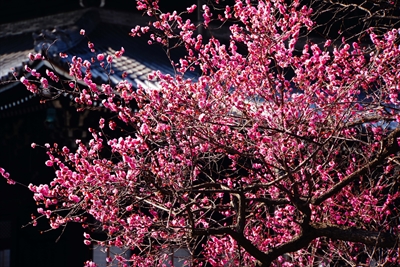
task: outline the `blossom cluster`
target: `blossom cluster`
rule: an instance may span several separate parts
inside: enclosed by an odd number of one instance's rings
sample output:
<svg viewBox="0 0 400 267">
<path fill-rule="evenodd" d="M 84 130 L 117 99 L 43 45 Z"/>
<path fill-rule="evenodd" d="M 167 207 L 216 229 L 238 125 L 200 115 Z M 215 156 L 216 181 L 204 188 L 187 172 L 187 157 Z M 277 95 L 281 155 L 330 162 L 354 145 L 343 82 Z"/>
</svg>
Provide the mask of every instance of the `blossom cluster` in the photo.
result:
<svg viewBox="0 0 400 267">
<path fill-rule="evenodd" d="M 344 261 L 355 266 L 372 261 L 399 263 L 398 252 L 389 245 L 378 253 L 368 239 L 333 236 L 327 231 L 363 233 L 400 233 L 398 218 L 400 196 L 397 172 L 399 143 L 399 106 L 400 50 L 396 41 L 400 32 L 392 30 L 380 38 L 370 31 L 371 43 L 367 48 L 358 43 L 333 45 L 329 39 L 323 44 L 299 44 L 300 33 L 311 29 L 314 25 L 310 18 L 312 10 L 294 0 L 289 4 L 284 1 L 235 1 L 234 7 L 226 7 L 220 21 L 233 19 L 241 21 L 230 26 L 230 39 L 227 45 L 212 37 L 207 40 L 195 31 L 198 26 L 176 13 L 161 13 L 156 1 L 138 1 L 138 8 L 156 18 L 150 27 L 133 27 L 131 36 L 140 36 L 153 29 L 156 34 L 150 35 L 150 43 L 157 42 L 167 46 L 170 39 L 178 39 L 188 54 L 175 64 L 176 76 L 155 72 L 148 78 L 157 82 L 158 86 L 134 89 L 128 81 L 122 81 L 113 88 L 108 84 L 97 85 L 91 79 L 91 64 L 110 64 L 124 52 L 123 48 L 114 55 L 96 54 L 97 62 L 85 62 L 74 56 L 70 65 L 70 75 L 88 85 L 75 98 L 76 103 L 90 106 L 93 100 L 102 99 L 103 105 L 117 115 L 123 125 L 136 131 L 112 139 L 104 135 L 106 120 L 100 119 L 99 130 L 90 129 L 93 139 L 87 144 L 79 143 L 76 152 L 56 146 L 45 146 L 49 157 L 45 165 L 55 169 L 56 178 L 48 185 L 29 185 L 41 216 L 49 219 L 52 229 L 76 221 L 88 229 L 84 242 L 105 247 L 114 246 L 135 251 L 129 260 L 117 255 L 115 259 L 123 262 L 130 261 L 136 266 L 162 265 L 165 261 L 165 250 L 170 246 L 187 248 L 193 257 L 187 260 L 187 264 L 208 262 L 212 266 L 256 266 L 256 262 L 266 262 L 272 266 L 309 266 L 314 264 Z M 203 6 L 204 27 L 213 23 L 212 7 Z M 94 240 L 90 234 L 97 227 L 108 235 L 106 240 Z M 184 73 L 198 68 L 202 74 L 195 80 L 185 78 Z M 304 246 L 293 249 L 290 245 L 307 238 L 307 233 L 315 236 Z M 30 91 L 37 91 L 32 82 L 23 77 L 21 81 Z M 109 120 L 109 129 L 115 130 L 118 123 Z M 48 77 L 54 81 L 59 78 L 49 70 Z M 135 102 L 139 110 L 130 109 L 129 102 Z M 86 219 L 87 213 L 94 219 L 93 225 Z M 199 7 L 192 6 L 186 10 L 190 13 Z M 44 88 L 48 80 L 41 80 Z M 94 49 L 94 44 L 89 43 L 89 49 Z M 2 175 L 8 179 L 8 174 L 2 171 Z M 85 266 L 95 266 L 90 261 Z"/>
</svg>

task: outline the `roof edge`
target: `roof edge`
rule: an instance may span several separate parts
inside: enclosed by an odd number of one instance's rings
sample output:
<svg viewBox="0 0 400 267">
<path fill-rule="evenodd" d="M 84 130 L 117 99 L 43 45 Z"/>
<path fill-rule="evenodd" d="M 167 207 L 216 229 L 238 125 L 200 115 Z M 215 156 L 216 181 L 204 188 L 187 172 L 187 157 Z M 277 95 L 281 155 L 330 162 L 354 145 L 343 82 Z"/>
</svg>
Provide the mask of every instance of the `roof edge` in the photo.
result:
<svg viewBox="0 0 400 267">
<path fill-rule="evenodd" d="M 51 24 L 51 28 L 58 27 L 73 25 L 87 12 L 97 8 L 88 8 L 84 9 L 67 12 L 26 20 L 10 23 L 0 24 L 0 38 L 4 37 L 9 36 L 17 35 L 25 33 L 29 33 L 48 28 Z"/>
</svg>

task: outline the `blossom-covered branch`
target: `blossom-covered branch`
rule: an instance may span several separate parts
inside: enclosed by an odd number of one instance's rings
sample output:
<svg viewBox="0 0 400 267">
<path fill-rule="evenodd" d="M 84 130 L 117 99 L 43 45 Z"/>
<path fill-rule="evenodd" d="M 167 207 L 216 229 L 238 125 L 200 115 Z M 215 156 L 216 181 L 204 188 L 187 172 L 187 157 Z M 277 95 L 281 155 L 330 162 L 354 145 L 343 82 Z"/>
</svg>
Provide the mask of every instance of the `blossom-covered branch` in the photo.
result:
<svg viewBox="0 0 400 267">
<path fill-rule="evenodd" d="M 182 13 L 164 13 L 159 9 L 158 1 L 138 0 L 138 8 L 154 18 L 149 26 L 133 28 L 130 35 L 149 39 L 149 44 L 163 45 L 169 53 L 175 47 L 182 47 L 187 53 L 177 61 L 172 61 L 176 75 L 170 75 L 157 71 L 148 76 L 153 85 L 135 88 L 123 76 L 117 85 L 94 83 L 91 79 L 91 64 L 99 64 L 107 72 L 128 47 L 122 48 L 113 55 L 98 54 L 91 62 L 84 62 L 78 57 L 71 58 L 69 88 L 57 87 L 58 75 L 49 70 L 48 75 L 53 82 L 51 86 L 39 77 L 20 80 L 29 90 L 40 93 L 43 88 L 74 95 L 74 101 L 84 109 L 99 101 L 118 116 L 121 122 L 108 121 L 109 130 L 129 128 L 114 138 L 107 133 L 105 119 L 99 120 L 99 129 L 90 129 L 93 138 L 87 145 L 77 140 L 78 148 L 72 152 L 68 147 L 45 146 L 49 159 L 45 164 L 55 170 L 55 178 L 47 185 L 29 185 L 39 206 L 38 213 L 48 218 L 53 229 L 74 222 L 80 223 L 87 228 L 84 243 L 108 247 L 116 246 L 132 252 L 129 259 L 116 254 L 115 260 L 135 266 L 161 266 L 169 260 L 168 248 L 182 248 L 188 251 L 185 265 L 238 266 L 294 266 L 363 265 L 371 263 L 398 265 L 400 198 L 397 158 L 399 134 L 400 51 L 398 46 L 399 30 L 391 29 L 380 37 L 369 28 L 370 44 L 325 41 L 323 45 L 300 41 L 300 34 L 313 31 L 312 10 L 298 1 L 235 1 L 234 5 L 218 10 L 219 5 L 198 7 L 192 6 Z M 226 42 L 198 32 L 198 25 L 184 17 L 199 7 L 203 13 L 203 33 L 217 22 L 229 25 L 230 37 Z M 107 238 L 98 241 L 91 233 L 97 230 L 107 233 Z M 187 74 L 194 71 L 199 73 L 198 79 L 187 78 Z M 31 56 L 36 60 L 43 60 L 42 56 Z M 89 43 L 89 49 L 94 51 L 94 44 Z"/>
</svg>

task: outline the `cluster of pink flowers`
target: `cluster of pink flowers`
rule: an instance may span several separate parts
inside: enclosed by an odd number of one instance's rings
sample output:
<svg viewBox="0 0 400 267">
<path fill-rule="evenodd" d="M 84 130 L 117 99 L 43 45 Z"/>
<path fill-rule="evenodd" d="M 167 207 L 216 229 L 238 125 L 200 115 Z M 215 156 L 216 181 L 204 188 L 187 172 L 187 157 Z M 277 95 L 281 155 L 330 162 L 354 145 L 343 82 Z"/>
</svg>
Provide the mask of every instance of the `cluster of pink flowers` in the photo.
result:
<svg viewBox="0 0 400 267">
<path fill-rule="evenodd" d="M 0 168 L 0 175 L 4 177 L 7 181 L 7 183 L 12 185 L 15 184 L 15 181 L 10 178 L 10 174 L 9 173 L 4 170 L 6 169 Z"/>
<path fill-rule="evenodd" d="M 379 38 L 371 31 L 371 55 L 366 55 L 367 49 L 356 43 L 342 43 L 333 48 L 330 39 L 323 45 L 305 44 L 301 52 L 295 51 L 301 31 L 311 29 L 310 8 L 299 6 L 299 1 L 258 1 L 256 6 L 249 1 L 237 1 L 233 7 L 226 7 L 223 20 L 233 18 L 241 22 L 230 26 L 231 38 L 227 45 L 214 38 L 206 41 L 195 32 L 197 25 L 175 13 L 160 13 L 157 1 L 138 1 L 138 7 L 157 19 L 151 24 L 158 32 L 149 39 L 166 45 L 169 38 L 177 38 L 187 50 L 187 55 L 175 64 L 178 75 L 173 76 L 154 71 L 148 79 L 158 81 L 158 86 L 133 90 L 132 84 L 124 80 L 113 88 L 108 84 L 96 85 L 91 79 L 91 64 L 111 63 L 125 52 L 124 47 L 113 55 L 97 54 L 97 62 L 85 62 L 74 56 L 70 65 L 70 75 L 88 86 L 74 100 L 83 105 L 91 105 L 92 100 L 101 98 L 104 106 L 117 115 L 123 125 L 135 130 L 118 138 L 107 138 L 104 133 L 107 123 L 111 130 L 117 129 L 117 122 L 100 119 L 99 130 L 90 129 L 93 138 L 86 146 L 79 141 L 77 151 L 46 145 L 49 160 L 45 164 L 55 170 L 56 177 L 49 185 L 29 186 L 40 206 L 38 213 L 49 219 L 52 227 L 56 228 L 69 222 L 79 222 L 88 228 L 84 242 L 88 245 L 113 246 L 140 251 L 129 259 L 136 266 L 165 262 L 165 250 L 170 246 L 186 247 L 193 255 L 198 245 L 203 247 L 202 258 L 213 266 L 241 265 L 254 267 L 257 261 L 276 266 L 309 266 L 315 263 L 340 258 L 353 265 L 364 264 L 365 259 L 399 264 L 397 251 L 388 247 L 378 253 L 368 240 L 330 236 L 328 231 L 374 233 L 384 231 L 397 236 L 400 194 L 395 176 L 400 130 L 392 123 L 398 119 L 400 49 L 396 42 L 399 34 L 396 29 Z M 94 240 L 90 234 L 91 228 L 81 211 L 92 216 L 108 236 L 107 240 Z M 196 80 L 186 79 L 183 75 L 197 65 L 203 74 Z M 202 6 L 205 27 L 214 19 L 210 7 Z M 302 240 L 307 231 L 313 236 L 306 246 L 296 247 L 296 240 Z M 136 26 L 131 32 L 134 37 L 148 32 L 152 28 Z M 22 76 L 21 82 L 32 90 L 33 83 Z M 140 110 L 134 111 L 128 106 L 134 100 Z M 103 158 L 104 147 L 109 148 L 111 156 Z M 238 45 L 246 47 L 246 55 L 238 52 Z M 53 81 L 59 78 L 49 70 L 47 74 Z M 206 236 L 201 245 L 195 236 Z M 8 174 L 1 168 L 0 173 L 9 181 Z M 197 8 L 194 4 L 187 12 L 193 12 Z M 66 216 L 58 210 L 70 210 Z M 116 255 L 116 261 L 128 260 Z M 47 87 L 47 80 L 41 80 L 43 87 Z M 94 49 L 94 44 L 89 43 L 89 49 Z M 85 266 L 96 266 L 91 261 Z M 188 259 L 189 264 L 197 259 Z"/>
</svg>

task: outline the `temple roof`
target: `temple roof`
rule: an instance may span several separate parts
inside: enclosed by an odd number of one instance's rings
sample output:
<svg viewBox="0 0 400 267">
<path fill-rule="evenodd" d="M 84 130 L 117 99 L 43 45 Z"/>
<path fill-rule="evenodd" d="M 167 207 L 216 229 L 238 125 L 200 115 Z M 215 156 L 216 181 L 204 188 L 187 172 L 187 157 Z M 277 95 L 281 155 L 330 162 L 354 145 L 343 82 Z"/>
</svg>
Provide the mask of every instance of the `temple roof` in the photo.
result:
<svg viewBox="0 0 400 267">
<path fill-rule="evenodd" d="M 131 28 L 138 24 L 146 25 L 146 20 L 140 15 L 100 9 L 86 9 L 14 23 L 0 25 L 0 113 L 4 110 L 12 108 L 29 99 L 30 92 L 26 90 L 21 91 L 20 82 L 13 76 L 20 77 L 27 74 L 24 69 L 25 64 L 39 72 L 43 72 L 47 69 L 53 69 L 67 79 L 70 78 L 68 74 L 68 63 L 74 55 L 91 62 L 99 52 L 109 56 L 124 47 L 125 52 L 121 58 L 114 58 L 112 65 L 112 72 L 101 67 L 97 61 L 92 66 L 92 80 L 97 83 L 106 83 L 115 84 L 122 80 L 122 72 L 127 74 L 126 80 L 132 83 L 136 89 L 139 84 L 146 87 L 150 83 L 154 86 L 158 86 L 148 81 L 147 76 L 152 72 L 158 70 L 165 74 L 174 75 L 174 71 L 165 51 L 158 45 L 148 46 L 146 38 L 134 38 L 129 35 Z M 45 61 L 29 61 L 27 54 L 41 52 L 48 59 Z M 88 47 L 88 40 L 95 44 L 95 52 L 90 51 Z M 85 29 L 86 37 L 79 34 L 80 29 Z M 188 73 L 189 78 L 196 78 L 198 74 Z M 60 53 L 68 54 L 68 58 L 61 58 Z M 178 49 L 175 53 L 176 58 L 181 54 Z"/>
</svg>

